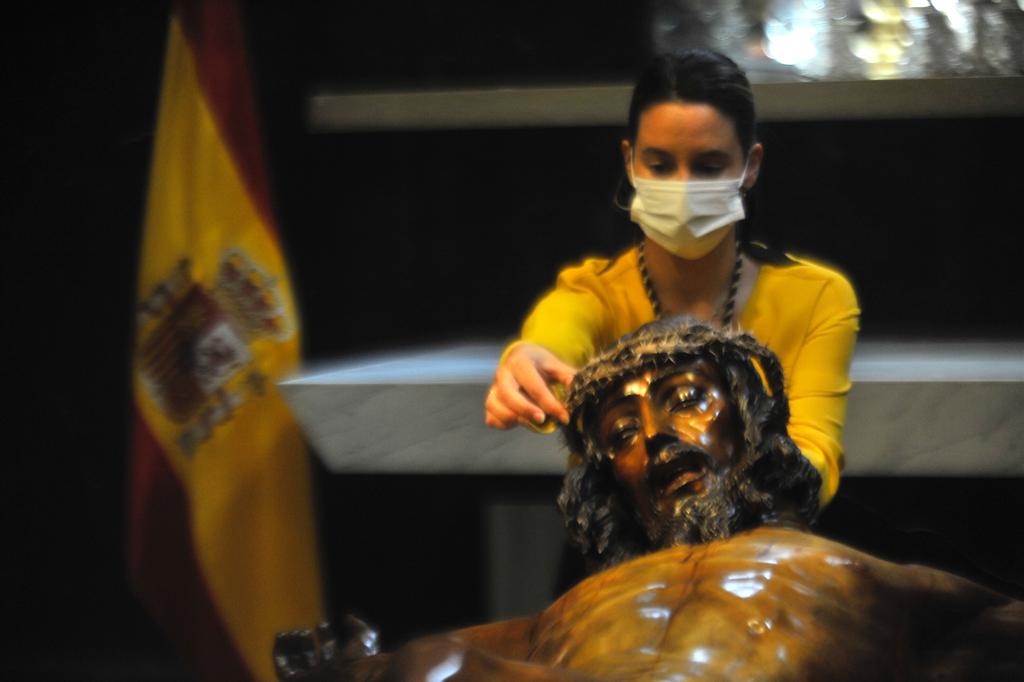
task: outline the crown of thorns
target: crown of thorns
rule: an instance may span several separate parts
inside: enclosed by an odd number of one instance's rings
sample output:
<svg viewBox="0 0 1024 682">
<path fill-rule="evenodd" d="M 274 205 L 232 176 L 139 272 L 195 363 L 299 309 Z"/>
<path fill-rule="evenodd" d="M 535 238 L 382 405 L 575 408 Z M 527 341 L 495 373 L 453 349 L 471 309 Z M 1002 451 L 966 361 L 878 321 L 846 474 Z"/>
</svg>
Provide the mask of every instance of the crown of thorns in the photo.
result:
<svg viewBox="0 0 1024 682">
<path fill-rule="evenodd" d="M 593 460 L 600 459 L 600 454 L 588 434 L 591 420 L 605 391 L 622 380 L 645 371 L 666 369 L 702 357 L 710 357 L 724 371 L 728 365 L 745 367 L 748 371 L 743 373 L 763 391 L 774 398 L 771 415 L 764 415 L 768 420 L 783 425 L 788 421 L 788 402 L 785 397 L 782 371 L 777 356 L 748 333 L 730 330 L 685 317 L 663 319 L 647 325 L 639 330 L 622 338 L 596 356 L 577 372 L 565 402 L 571 418 L 565 430 L 567 445 L 574 454 Z M 725 376 L 735 395 L 737 377 Z"/>
</svg>

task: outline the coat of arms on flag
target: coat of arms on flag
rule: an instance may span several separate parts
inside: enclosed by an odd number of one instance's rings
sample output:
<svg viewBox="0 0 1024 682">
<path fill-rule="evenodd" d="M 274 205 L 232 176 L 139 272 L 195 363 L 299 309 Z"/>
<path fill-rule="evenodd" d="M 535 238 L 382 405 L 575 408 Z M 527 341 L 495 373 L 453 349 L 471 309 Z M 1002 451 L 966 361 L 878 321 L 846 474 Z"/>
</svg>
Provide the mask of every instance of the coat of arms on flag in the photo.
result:
<svg viewBox="0 0 1024 682">
<path fill-rule="evenodd" d="M 141 378 L 157 406 L 175 423 L 186 427 L 176 441 L 186 455 L 191 455 L 217 424 L 229 418 L 231 411 L 244 402 L 246 389 L 261 390 L 263 383 L 259 370 L 254 368 L 250 344 L 261 337 L 281 342 L 294 333 L 281 303 L 274 278 L 268 276 L 239 249 L 233 248 L 225 252 L 218 268 L 213 287 L 208 289 L 192 279 L 190 261 L 183 259 L 173 273 L 159 284 L 139 308 L 140 368 Z"/>
</svg>

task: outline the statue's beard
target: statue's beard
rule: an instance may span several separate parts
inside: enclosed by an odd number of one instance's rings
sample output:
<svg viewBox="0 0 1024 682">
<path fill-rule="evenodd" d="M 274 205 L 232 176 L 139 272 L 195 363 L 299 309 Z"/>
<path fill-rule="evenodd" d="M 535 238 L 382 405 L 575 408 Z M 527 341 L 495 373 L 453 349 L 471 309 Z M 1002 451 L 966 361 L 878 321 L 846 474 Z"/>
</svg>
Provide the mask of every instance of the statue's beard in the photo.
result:
<svg viewBox="0 0 1024 682">
<path fill-rule="evenodd" d="M 740 529 L 744 499 L 740 492 L 735 472 L 731 471 L 723 475 L 711 471 L 706 474 L 707 491 L 683 499 L 676 513 L 660 513 L 642 523 L 645 534 L 652 550 L 683 544 L 701 544 L 729 537 Z"/>
</svg>

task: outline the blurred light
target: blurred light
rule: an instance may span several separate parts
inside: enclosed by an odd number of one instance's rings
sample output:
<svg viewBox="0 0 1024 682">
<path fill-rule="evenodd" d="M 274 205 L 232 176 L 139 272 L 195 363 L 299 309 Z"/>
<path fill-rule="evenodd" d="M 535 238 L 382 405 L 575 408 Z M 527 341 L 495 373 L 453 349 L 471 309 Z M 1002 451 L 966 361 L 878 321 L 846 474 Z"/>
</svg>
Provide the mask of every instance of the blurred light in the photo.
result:
<svg viewBox="0 0 1024 682">
<path fill-rule="evenodd" d="M 956 76 L 1020 75 L 1024 70 L 1024 0 L 777 0 L 754 2 L 750 0 L 667 0 L 658 4 L 652 22 L 657 50 L 668 51 L 699 44 L 736 57 L 749 74 L 764 81 L 801 79 L 850 80 L 885 78 L 926 78 Z"/>
<path fill-rule="evenodd" d="M 765 53 L 772 59 L 782 64 L 795 65 L 809 62 L 815 58 L 817 51 L 814 42 L 818 32 L 814 27 L 806 24 L 790 23 L 770 19 L 765 26 Z"/>
<path fill-rule="evenodd" d="M 951 30 L 957 33 L 965 31 L 968 27 L 967 21 L 961 8 L 959 0 L 932 0 L 932 6 L 938 11 L 944 15 Z"/>
</svg>

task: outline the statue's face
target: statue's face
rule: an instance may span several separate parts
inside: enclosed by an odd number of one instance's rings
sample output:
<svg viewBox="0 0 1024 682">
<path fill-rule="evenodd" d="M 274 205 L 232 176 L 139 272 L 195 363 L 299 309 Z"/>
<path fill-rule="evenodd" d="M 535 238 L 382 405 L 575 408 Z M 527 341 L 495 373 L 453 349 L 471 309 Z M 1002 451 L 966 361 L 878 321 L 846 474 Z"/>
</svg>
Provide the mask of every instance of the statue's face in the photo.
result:
<svg viewBox="0 0 1024 682">
<path fill-rule="evenodd" d="M 607 393 L 599 406 L 596 437 L 598 447 L 610 458 L 615 477 L 626 493 L 652 542 L 668 544 L 688 532 L 684 525 L 691 522 L 688 517 L 698 500 L 723 494 L 724 477 L 743 453 L 743 442 L 734 404 L 716 365 L 705 359 L 698 359 L 665 370 L 649 371 L 626 380 Z"/>
</svg>

